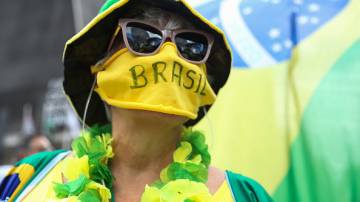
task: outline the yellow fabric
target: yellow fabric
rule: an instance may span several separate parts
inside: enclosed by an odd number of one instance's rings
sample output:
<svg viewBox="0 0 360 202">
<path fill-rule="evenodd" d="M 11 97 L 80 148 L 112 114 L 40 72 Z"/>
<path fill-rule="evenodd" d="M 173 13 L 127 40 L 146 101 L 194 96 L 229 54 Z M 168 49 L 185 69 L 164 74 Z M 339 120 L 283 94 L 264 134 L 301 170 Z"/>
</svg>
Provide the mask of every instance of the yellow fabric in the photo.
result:
<svg viewBox="0 0 360 202">
<path fill-rule="evenodd" d="M 98 64 L 92 68 L 92 71 L 97 73 L 97 84 L 96 91 L 104 101 L 110 105 L 128 109 L 148 110 L 170 114 L 185 116 L 191 119 L 195 119 L 200 106 L 213 104 L 216 96 L 206 78 L 206 68 L 205 64 L 197 65 L 186 61 L 178 56 L 177 50 L 174 43 L 166 42 L 157 54 L 149 56 L 136 56 L 125 48 L 119 51 L 112 56 L 103 64 Z"/>
<path fill-rule="evenodd" d="M 211 202 L 236 202 L 233 199 L 231 188 L 229 186 L 227 181 L 225 180 L 214 195 L 213 196 L 211 200 Z"/>
<path fill-rule="evenodd" d="M 272 194 L 286 175 L 289 167 L 289 148 L 299 131 L 299 119 L 302 115 L 321 78 L 325 75 L 341 54 L 345 51 L 358 39 L 360 29 L 353 29 L 353 22 L 357 20 L 357 13 L 360 6 L 360 1 L 349 1 L 348 5 L 343 11 L 295 48 L 292 61 L 261 69 L 241 69 L 233 68 L 227 83 L 220 92 L 216 101 L 207 115 L 211 121 L 211 127 L 206 119 L 202 119 L 195 128 L 203 130 L 205 134 L 214 133 L 213 137 L 209 137 L 210 144 L 214 142 L 213 147 L 210 147 L 213 163 L 216 167 L 229 169 L 257 180 Z M 328 34 L 336 32 L 338 40 L 333 40 L 333 35 Z M 290 77 L 288 71 L 292 71 Z M 303 59 L 298 60 L 297 56 Z"/>
<path fill-rule="evenodd" d="M 53 182 L 61 183 L 62 181 L 62 175 L 61 173 L 64 165 L 65 160 L 63 160 L 56 165 L 45 177 L 38 185 L 34 187 L 34 189 L 21 201 L 24 202 L 32 202 L 36 201 L 40 202 L 51 201 L 51 199 L 55 199 L 55 194 L 53 191 Z M 232 198 L 232 193 L 230 188 L 226 180 L 225 180 L 216 192 L 212 197 L 211 202 L 234 202 Z"/>
<path fill-rule="evenodd" d="M 46 176 L 43 180 L 41 180 L 39 184 L 35 186 L 33 190 L 29 193 L 27 195 L 22 201 L 23 202 L 36 202 L 34 201 L 40 202 L 44 202 L 48 200 L 46 199 L 55 199 L 55 194 L 53 190 L 53 182 L 61 183 L 62 181 L 62 176 L 61 172 L 63 168 L 64 162 L 65 161 L 62 161 L 56 165 Z"/>
<path fill-rule="evenodd" d="M 11 202 L 15 199 L 14 198 L 27 182 L 32 176 L 33 175 L 35 171 L 33 167 L 29 164 L 23 164 L 17 167 L 14 167 L 13 169 L 8 172 L 11 173 L 18 173 L 19 175 L 20 184 L 19 184 L 9 200 L 9 202 Z"/>
</svg>

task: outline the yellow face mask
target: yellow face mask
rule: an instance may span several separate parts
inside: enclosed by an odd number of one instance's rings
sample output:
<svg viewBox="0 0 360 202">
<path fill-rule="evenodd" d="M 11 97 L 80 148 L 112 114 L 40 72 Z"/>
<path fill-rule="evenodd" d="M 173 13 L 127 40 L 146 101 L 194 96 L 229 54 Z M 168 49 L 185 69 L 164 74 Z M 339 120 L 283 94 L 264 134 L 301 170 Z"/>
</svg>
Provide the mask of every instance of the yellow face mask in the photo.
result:
<svg viewBox="0 0 360 202">
<path fill-rule="evenodd" d="M 149 56 L 136 56 L 125 48 L 120 50 L 113 55 L 103 64 L 92 67 L 92 72 L 97 72 L 97 86 L 95 90 L 105 102 L 110 105 L 122 108 L 144 110 L 152 111 L 184 116 L 194 120 L 197 116 L 199 107 L 212 104 L 215 100 L 216 96 L 206 78 L 206 68 L 205 64 L 199 65 L 193 64 L 184 60 L 178 56 L 176 47 L 173 43 L 165 42 L 157 54 Z"/>
</svg>

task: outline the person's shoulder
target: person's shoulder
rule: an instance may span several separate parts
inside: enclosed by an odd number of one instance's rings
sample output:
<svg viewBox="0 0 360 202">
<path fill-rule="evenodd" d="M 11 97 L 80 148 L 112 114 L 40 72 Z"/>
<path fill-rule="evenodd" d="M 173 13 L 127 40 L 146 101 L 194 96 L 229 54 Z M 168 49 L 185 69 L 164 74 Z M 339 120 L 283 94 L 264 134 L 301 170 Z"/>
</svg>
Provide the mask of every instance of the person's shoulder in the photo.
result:
<svg viewBox="0 0 360 202">
<path fill-rule="evenodd" d="M 234 197 L 236 201 L 247 202 L 273 202 L 273 200 L 263 187 L 256 181 L 255 180 L 237 173 L 227 170 L 226 173 L 227 179 Z"/>
</svg>

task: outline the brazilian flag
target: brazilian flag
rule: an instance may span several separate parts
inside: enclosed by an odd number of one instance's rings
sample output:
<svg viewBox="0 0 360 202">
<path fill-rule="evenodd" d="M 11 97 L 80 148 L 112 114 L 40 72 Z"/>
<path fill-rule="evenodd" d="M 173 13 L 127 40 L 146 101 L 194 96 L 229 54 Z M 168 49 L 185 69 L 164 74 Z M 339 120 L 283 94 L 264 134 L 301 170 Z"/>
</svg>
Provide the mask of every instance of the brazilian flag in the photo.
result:
<svg viewBox="0 0 360 202">
<path fill-rule="evenodd" d="M 209 118 L 201 121 L 196 127 L 206 132 L 215 165 L 222 168 L 227 168 L 251 177 L 260 182 L 272 195 L 275 201 L 283 201 L 320 202 L 325 201 L 356 202 L 360 201 L 360 21 L 360 0 L 354 0 L 206 0 L 200 1 L 189 1 L 205 16 L 224 30 L 231 43 L 234 55 L 234 66 L 226 87 L 221 90 L 217 101 L 208 114 Z"/>
<path fill-rule="evenodd" d="M 33 188 L 48 172 L 50 170 L 61 160 L 69 153 L 61 149 L 53 152 L 42 152 L 32 155 L 17 162 L 15 166 L 10 170 L 8 175 L 3 179 L 0 185 L 0 201 L 12 201 L 20 195 L 24 190 L 24 188 L 29 189 Z"/>
</svg>

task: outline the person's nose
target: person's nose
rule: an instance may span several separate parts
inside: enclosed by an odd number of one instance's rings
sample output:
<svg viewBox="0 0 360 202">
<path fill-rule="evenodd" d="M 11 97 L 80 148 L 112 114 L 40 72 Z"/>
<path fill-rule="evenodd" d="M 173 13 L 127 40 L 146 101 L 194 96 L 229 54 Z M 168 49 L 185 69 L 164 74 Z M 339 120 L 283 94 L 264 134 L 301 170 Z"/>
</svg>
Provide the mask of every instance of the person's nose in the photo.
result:
<svg viewBox="0 0 360 202">
<path fill-rule="evenodd" d="M 172 42 L 172 40 L 171 36 L 172 32 L 170 30 L 166 30 L 164 34 L 165 34 L 164 38 L 165 36 L 165 42 Z"/>
</svg>

